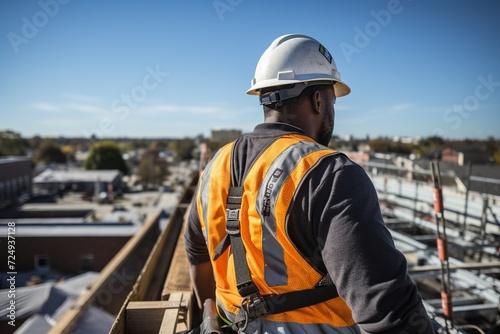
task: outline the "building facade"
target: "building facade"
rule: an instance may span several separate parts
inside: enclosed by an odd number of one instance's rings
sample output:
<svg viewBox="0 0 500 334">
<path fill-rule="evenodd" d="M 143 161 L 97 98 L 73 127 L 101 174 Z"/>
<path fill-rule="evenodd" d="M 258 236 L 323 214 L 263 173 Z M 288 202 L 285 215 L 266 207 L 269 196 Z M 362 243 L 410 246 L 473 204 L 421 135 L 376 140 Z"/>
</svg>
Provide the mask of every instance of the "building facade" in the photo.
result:
<svg viewBox="0 0 500 334">
<path fill-rule="evenodd" d="M 116 195 L 120 195 L 123 191 L 122 180 L 122 173 L 118 170 L 83 170 L 79 169 L 69 170 L 54 170 L 48 169 L 43 172 L 34 178 L 34 184 L 36 188 L 52 194 L 56 194 L 61 191 L 69 191 L 80 192 L 93 195 L 103 192 Z"/>
<path fill-rule="evenodd" d="M 0 210 L 26 202 L 32 196 L 32 164 L 30 159 L 26 157 L 0 157 Z"/>
</svg>

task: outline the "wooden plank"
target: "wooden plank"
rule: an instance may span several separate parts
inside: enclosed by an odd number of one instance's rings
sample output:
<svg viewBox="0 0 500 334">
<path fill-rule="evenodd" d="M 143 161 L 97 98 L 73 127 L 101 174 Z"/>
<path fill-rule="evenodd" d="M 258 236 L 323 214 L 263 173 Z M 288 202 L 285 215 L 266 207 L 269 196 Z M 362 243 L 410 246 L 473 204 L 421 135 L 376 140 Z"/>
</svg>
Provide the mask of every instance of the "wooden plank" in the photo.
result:
<svg viewBox="0 0 500 334">
<path fill-rule="evenodd" d="M 102 290 L 107 288 L 110 281 L 115 273 L 119 270 L 147 236 L 152 228 L 156 227 L 161 212 L 157 211 L 154 215 L 150 216 L 143 227 L 136 233 L 101 271 L 99 275 L 96 279 L 77 299 L 71 309 L 64 313 L 61 317 L 48 333 L 51 334 L 62 334 L 71 333 L 73 328 L 92 302 L 99 294 Z"/>
<path fill-rule="evenodd" d="M 143 300 L 155 300 L 161 297 L 162 287 L 164 283 L 165 279 L 159 280 L 159 286 L 156 286 L 157 282 L 156 275 L 151 276 L 146 272 L 153 271 L 161 271 L 166 262 L 158 262 L 166 260 L 162 256 L 168 237 L 170 228 L 166 227 L 161 233 L 138 278 L 132 290 L 119 313 L 109 334 L 120 334 L 131 333 L 128 329 L 129 324 L 125 323 L 125 330 L 122 330 L 124 321 L 126 322 L 126 305 L 132 301 Z M 181 208 L 178 205 L 170 217 L 169 226 L 176 225 L 177 230 L 176 233 L 182 228 L 183 217 L 185 213 L 185 209 Z M 192 189 L 186 189 L 182 195 L 180 203 L 190 203 L 193 193 Z M 167 270 L 171 270 L 171 259 L 173 252 L 171 248 L 169 255 Z M 196 182 L 198 178 L 193 176 L 192 183 Z M 188 319 L 192 317 L 188 313 Z M 191 313 L 191 308 L 187 310 Z M 144 279 L 143 275 L 148 278 Z M 148 298 L 144 298 L 147 294 Z"/>
<path fill-rule="evenodd" d="M 164 315 L 160 328 L 158 332 L 158 334 L 175 334 L 177 326 L 177 320 L 179 312 L 179 309 L 172 309 L 164 311 Z"/>
<path fill-rule="evenodd" d="M 174 292 L 170 294 L 168 300 L 174 302 L 180 302 L 181 304 L 176 320 L 177 327 L 177 331 L 187 330 L 187 329 L 191 328 L 192 321 L 191 316 L 191 306 L 192 294 L 189 290 L 184 292 Z"/>
<path fill-rule="evenodd" d="M 189 207 L 186 211 L 183 221 L 183 226 L 180 233 L 167 277 L 165 281 L 161 295 L 161 300 L 166 300 L 171 292 L 180 291 L 191 291 L 192 287 L 189 270 L 189 264 L 187 260 L 184 243 L 184 232 L 186 224 L 186 219 L 189 211 Z"/>
<path fill-rule="evenodd" d="M 168 314 L 175 314 L 175 319 L 177 319 L 177 313 L 179 312 L 180 302 L 168 301 L 132 301 L 126 306 L 126 312 L 127 334 L 156 334 L 160 331 L 166 310 L 173 311 Z M 176 321 L 174 323 L 175 326 Z"/>
</svg>

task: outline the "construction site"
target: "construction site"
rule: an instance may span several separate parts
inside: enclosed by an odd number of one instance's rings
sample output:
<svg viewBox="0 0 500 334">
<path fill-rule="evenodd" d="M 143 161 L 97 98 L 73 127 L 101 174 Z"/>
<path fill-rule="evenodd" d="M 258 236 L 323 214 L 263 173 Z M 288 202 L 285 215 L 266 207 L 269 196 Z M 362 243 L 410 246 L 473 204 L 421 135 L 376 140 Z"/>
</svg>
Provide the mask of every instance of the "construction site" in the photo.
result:
<svg viewBox="0 0 500 334">
<path fill-rule="evenodd" d="M 441 171 L 438 162 L 429 162 L 428 168 L 400 167 L 405 164 L 390 158 L 361 163 L 377 189 L 383 215 L 397 247 L 407 257 L 409 274 L 416 283 L 427 311 L 440 333 L 499 333 L 500 315 L 499 311 L 500 293 L 500 209 L 498 192 L 500 188 L 500 180 L 478 176 L 471 169 L 464 182 L 448 171 Z M 53 334 L 59 333 L 172 334 L 199 325 L 202 316 L 196 306 L 182 237 L 187 213 L 196 190 L 199 172 L 194 170 L 186 175 L 178 203 L 165 224 L 160 228 L 163 211 L 161 207 L 145 221 L 143 226 L 70 304 L 60 310 L 47 332 Z M 15 333 L 30 333 L 20 329 Z M 38 320 L 32 320 L 34 326 Z"/>
<path fill-rule="evenodd" d="M 500 334 L 500 42 L 500 1 L 414 1 L 410 0 L 312 1 L 93 1 L 39 0 L 35 1 L 2 1 L 0 6 L 0 86 L 0 249 L 4 250 L 0 264 L 0 334 L 184 334 L 210 323 L 209 333 L 278 334 L 330 333 L 441 334 Z M 215 302 L 204 308 L 202 299 Z"/>
</svg>

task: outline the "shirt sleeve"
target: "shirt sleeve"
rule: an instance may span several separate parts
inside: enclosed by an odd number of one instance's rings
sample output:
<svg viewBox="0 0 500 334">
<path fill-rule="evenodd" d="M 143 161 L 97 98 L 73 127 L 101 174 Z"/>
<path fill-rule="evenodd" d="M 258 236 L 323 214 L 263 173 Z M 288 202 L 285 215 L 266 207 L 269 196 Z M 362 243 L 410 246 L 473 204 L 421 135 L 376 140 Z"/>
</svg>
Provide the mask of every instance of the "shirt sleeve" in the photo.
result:
<svg viewBox="0 0 500 334">
<path fill-rule="evenodd" d="M 375 188 L 365 171 L 358 165 L 352 163 L 345 164 L 328 175 L 323 177 L 323 181 L 315 196 L 312 216 L 313 222 L 317 229 L 316 236 L 325 266 L 338 290 L 340 295 L 352 309 L 353 317 L 363 333 L 434 333 L 430 320 L 424 308 L 416 286 L 407 273 L 407 263 L 405 257 L 395 248 L 393 240 L 383 221 Z"/>
<path fill-rule="evenodd" d="M 201 263 L 210 261 L 209 253 L 207 247 L 201 228 L 201 224 L 198 215 L 196 203 L 196 193 L 192 201 L 189 214 L 186 228 L 184 234 L 185 248 L 188 260 L 193 265 Z"/>
</svg>

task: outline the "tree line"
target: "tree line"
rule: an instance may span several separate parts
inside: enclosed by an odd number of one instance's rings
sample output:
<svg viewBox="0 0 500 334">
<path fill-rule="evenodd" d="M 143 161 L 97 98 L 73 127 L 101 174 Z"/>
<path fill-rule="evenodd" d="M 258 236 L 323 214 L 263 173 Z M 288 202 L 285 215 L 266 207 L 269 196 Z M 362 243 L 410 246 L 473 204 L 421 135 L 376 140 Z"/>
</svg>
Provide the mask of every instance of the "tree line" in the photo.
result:
<svg viewBox="0 0 500 334">
<path fill-rule="evenodd" d="M 86 152 L 86 157 L 81 167 L 88 170 L 103 169 L 118 169 L 125 175 L 136 174 L 141 182 L 153 185 L 160 185 L 169 173 L 166 152 L 171 153 L 173 159 L 180 161 L 193 159 L 196 146 L 196 139 L 169 139 L 163 140 L 141 139 L 123 139 L 107 140 L 91 142 L 87 139 L 77 138 L 44 138 L 37 136 L 30 138 L 25 138 L 19 133 L 10 130 L 0 131 L 0 156 L 30 156 L 34 166 L 41 164 L 72 164 L 77 165 L 77 152 Z M 132 156 L 127 160 L 123 156 L 130 152 L 140 152 L 140 156 Z"/>
<path fill-rule="evenodd" d="M 168 139 L 128 138 L 119 138 L 94 142 L 83 138 L 43 138 L 39 136 L 25 138 L 16 132 L 7 130 L 0 132 L 0 156 L 31 156 L 34 164 L 45 163 L 71 163 L 76 161 L 76 152 L 81 151 L 90 152 L 84 167 L 90 169 L 98 168 L 103 169 L 119 169 L 125 174 L 138 172 L 143 175 L 162 174 L 164 170 L 162 152 L 171 152 L 178 161 L 198 158 L 194 153 L 200 138 Z M 447 140 L 437 136 L 431 136 L 420 140 L 418 144 L 396 141 L 386 138 L 341 140 L 338 136 L 333 136 L 330 145 L 340 150 L 358 150 L 361 144 L 368 145 L 372 152 L 406 155 L 414 154 L 422 157 L 435 158 L 444 147 L 477 147 L 487 151 L 490 155 L 492 162 L 500 165 L 500 140 L 492 137 L 485 140 L 466 139 L 462 140 Z M 144 152 L 140 158 L 131 159 L 128 164 L 122 162 L 119 157 L 130 151 L 139 151 Z M 214 153 L 221 145 L 221 144 L 208 142 L 209 146 Z M 143 177 L 149 181 L 151 177 Z"/>
</svg>

